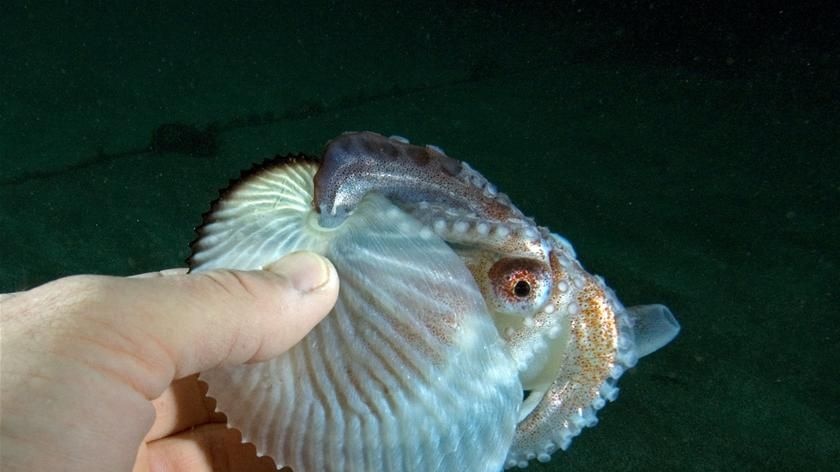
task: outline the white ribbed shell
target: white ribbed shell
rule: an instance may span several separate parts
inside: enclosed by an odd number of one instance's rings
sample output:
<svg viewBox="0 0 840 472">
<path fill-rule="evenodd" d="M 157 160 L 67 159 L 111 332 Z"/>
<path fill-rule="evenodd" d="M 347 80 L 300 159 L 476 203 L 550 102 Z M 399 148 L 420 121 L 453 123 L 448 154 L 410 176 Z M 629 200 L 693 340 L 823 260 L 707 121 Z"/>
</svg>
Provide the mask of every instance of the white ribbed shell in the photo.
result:
<svg viewBox="0 0 840 472">
<path fill-rule="evenodd" d="M 516 370 L 497 333 L 478 288 L 460 258 L 441 239 L 384 198 L 373 193 L 364 198 L 351 216 L 336 228 L 322 229 L 312 208 L 314 175 L 318 163 L 291 160 L 255 172 L 224 194 L 202 228 L 191 259 L 193 272 L 219 268 L 256 269 L 292 251 L 307 249 L 326 255 L 337 266 L 341 286 L 338 303 L 332 313 L 292 350 L 273 361 L 201 373 L 219 409 L 227 415 L 230 425 L 242 430 L 244 440 L 255 444 L 259 453 L 273 457 L 279 466 L 290 466 L 296 471 L 500 471 L 515 429 L 522 392 Z"/>
</svg>

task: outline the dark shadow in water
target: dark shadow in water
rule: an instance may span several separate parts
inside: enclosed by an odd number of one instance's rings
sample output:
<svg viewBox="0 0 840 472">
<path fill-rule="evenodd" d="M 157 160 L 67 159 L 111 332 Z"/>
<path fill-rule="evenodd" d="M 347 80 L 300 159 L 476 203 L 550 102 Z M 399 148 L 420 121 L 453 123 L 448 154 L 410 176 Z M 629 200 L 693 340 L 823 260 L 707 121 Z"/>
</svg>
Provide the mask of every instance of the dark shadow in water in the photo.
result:
<svg viewBox="0 0 840 472">
<path fill-rule="evenodd" d="M 272 111 L 253 113 L 223 121 L 214 121 L 202 127 L 184 123 L 163 123 L 153 130 L 149 144 L 143 147 L 110 153 L 99 148 L 93 156 L 71 165 L 55 169 L 29 171 L 7 179 L 0 180 L 0 186 L 11 186 L 44 179 L 109 163 L 120 159 L 149 154 L 171 154 L 201 158 L 213 158 L 219 150 L 221 135 L 234 130 L 298 121 L 331 113 L 348 110 L 380 101 L 403 98 L 422 93 L 460 85 L 525 74 L 557 66 L 535 66 L 525 69 L 505 70 L 492 59 L 484 58 L 474 63 L 464 78 L 433 84 L 424 84 L 412 87 L 403 87 L 396 85 L 386 92 L 371 93 L 361 90 L 358 94 L 343 97 L 331 104 L 307 100 L 290 107 L 278 114 Z"/>
</svg>

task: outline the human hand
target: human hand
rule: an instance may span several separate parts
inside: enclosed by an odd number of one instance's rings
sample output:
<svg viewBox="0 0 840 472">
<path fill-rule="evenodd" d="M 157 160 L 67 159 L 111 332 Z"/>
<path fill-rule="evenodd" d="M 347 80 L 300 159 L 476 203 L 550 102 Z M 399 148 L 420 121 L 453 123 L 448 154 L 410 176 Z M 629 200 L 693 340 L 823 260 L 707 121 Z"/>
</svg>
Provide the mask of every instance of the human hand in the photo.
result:
<svg viewBox="0 0 840 472">
<path fill-rule="evenodd" d="M 249 470 L 276 470 L 269 458 L 257 458 L 253 446 L 242 445 L 238 433 L 218 423 L 219 417 L 207 403 L 195 374 L 219 366 L 265 361 L 291 348 L 333 308 L 338 292 L 338 275 L 329 261 L 311 253 L 294 253 L 259 271 L 216 271 L 186 275 L 182 269 L 127 278 L 83 275 L 63 278 L 25 292 L 0 296 L 0 323 L 2 327 L 0 361 L 0 468 L 4 471 L 78 471 Z"/>
</svg>

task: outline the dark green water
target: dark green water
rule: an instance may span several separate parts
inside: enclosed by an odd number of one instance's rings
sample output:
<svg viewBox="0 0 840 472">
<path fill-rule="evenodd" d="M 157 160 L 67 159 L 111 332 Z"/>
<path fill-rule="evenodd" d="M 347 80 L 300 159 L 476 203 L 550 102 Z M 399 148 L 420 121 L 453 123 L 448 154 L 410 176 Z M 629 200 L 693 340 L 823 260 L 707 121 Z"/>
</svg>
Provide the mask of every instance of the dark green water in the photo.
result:
<svg viewBox="0 0 840 472">
<path fill-rule="evenodd" d="M 252 163 L 275 154 L 296 151 L 318 152 L 326 141 L 343 131 L 368 129 L 435 144 L 479 170 L 540 223 L 569 238 L 586 268 L 604 276 L 626 304 L 661 302 L 671 307 L 684 328 L 676 342 L 642 362 L 622 379 L 620 400 L 601 411 L 599 425 L 578 437 L 570 450 L 528 470 L 618 471 L 623 470 L 835 470 L 840 461 L 840 320 L 838 313 L 840 246 L 840 64 L 833 10 L 795 4 L 757 10 L 697 6 L 681 15 L 678 4 L 624 4 L 614 12 L 568 2 L 515 8 L 493 3 L 418 2 L 401 8 L 321 3 L 304 7 L 273 3 L 113 6 L 109 4 L 1 6 L 0 31 L 0 291 L 22 290 L 63 275 L 82 273 L 130 274 L 183 265 L 194 228 L 218 189 Z M 177 122 L 220 130 L 212 156 L 144 152 L 157 126 Z"/>
</svg>

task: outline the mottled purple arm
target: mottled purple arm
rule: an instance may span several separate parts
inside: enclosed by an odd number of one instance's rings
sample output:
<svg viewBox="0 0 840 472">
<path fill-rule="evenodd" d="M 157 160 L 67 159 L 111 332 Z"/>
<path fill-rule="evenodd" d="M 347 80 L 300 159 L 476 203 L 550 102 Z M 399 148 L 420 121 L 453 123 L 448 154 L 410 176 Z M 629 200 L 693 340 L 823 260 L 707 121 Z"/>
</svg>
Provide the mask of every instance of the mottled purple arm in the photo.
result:
<svg viewBox="0 0 840 472">
<path fill-rule="evenodd" d="M 512 217 L 521 217 L 521 213 L 511 205 L 507 197 L 499 192 L 482 176 L 464 163 L 447 156 L 434 146 L 417 146 L 371 132 L 345 133 L 328 143 L 321 166 L 315 176 L 315 205 L 321 216 L 321 225 L 335 226 L 345 219 L 367 193 L 374 190 L 399 204 L 408 204 L 425 202 L 468 211 L 491 220 L 499 221 Z"/>
</svg>

